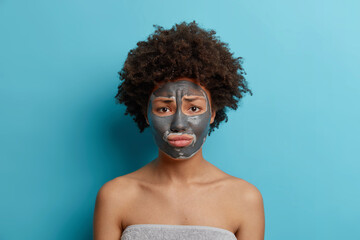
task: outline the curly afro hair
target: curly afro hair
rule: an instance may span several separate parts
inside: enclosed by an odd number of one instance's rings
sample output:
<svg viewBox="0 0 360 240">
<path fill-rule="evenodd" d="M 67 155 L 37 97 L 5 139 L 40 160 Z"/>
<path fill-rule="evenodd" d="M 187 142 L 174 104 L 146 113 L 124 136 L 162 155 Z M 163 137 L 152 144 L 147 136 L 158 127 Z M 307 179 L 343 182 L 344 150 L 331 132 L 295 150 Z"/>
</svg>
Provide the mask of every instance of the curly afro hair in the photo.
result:
<svg viewBox="0 0 360 240">
<path fill-rule="evenodd" d="M 141 41 L 137 43 L 137 47 L 131 50 L 128 54 L 127 58 L 121 71 L 119 72 L 121 83 L 118 87 L 118 94 L 115 96 L 117 103 L 123 103 L 127 106 L 125 115 L 130 114 L 138 126 L 141 133 L 148 125 L 145 117 L 148 101 L 154 87 L 165 82 L 174 80 L 181 77 L 186 77 L 195 79 L 210 92 L 212 101 L 212 107 L 216 112 L 216 117 L 210 127 L 209 135 L 223 121 L 227 122 L 228 118 L 226 112 L 227 108 L 237 109 L 239 101 L 247 91 L 252 95 L 244 76 L 246 74 L 242 66 L 242 57 L 235 58 L 228 48 L 228 44 L 220 41 L 214 30 L 205 30 L 199 27 L 197 23 L 194 21 L 190 23 L 183 22 L 179 24 L 175 24 L 171 29 L 164 29 L 163 27 L 155 25 L 155 32 L 148 37 L 146 41 Z"/>
</svg>

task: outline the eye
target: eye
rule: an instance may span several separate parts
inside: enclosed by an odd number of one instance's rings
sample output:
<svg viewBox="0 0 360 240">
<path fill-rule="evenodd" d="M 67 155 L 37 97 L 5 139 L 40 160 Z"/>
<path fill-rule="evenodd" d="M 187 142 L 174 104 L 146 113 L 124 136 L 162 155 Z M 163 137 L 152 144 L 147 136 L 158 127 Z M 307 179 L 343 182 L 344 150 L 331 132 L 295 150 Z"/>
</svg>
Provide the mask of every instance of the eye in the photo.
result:
<svg viewBox="0 0 360 240">
<path fill-rule="evenodd" d="M 168 112 L 169 110 L 170 112 L 170 109 L 166 107 L 159 107 L 161 108 L 157 108 L 157 112 L 164 113 Z"/>
<path fill-rule="evenodd" d="M 196 106 L 192 106 L 192 108 L 191 106 L 189 110 L 192 112 L 197 112 L 201 110 L 200 108 Z"/>
</svg>

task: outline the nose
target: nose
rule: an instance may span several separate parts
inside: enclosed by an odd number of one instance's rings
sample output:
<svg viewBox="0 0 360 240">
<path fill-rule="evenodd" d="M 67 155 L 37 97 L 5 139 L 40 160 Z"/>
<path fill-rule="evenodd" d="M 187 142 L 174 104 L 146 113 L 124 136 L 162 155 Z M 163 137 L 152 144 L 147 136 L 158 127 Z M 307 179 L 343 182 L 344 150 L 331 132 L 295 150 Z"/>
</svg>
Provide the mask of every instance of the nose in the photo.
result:
<svg viewBox="0 0 360 240">
<path fill-rule="evenodd" d="M 186 131 L 188 127 L 188 123 L 186 115 L 182 113 L 181 109 L 177 109 L 177 110 L 173 117 L 170 128 L 170 131 L 175 132 L 181 132 Z"/>
</svg>

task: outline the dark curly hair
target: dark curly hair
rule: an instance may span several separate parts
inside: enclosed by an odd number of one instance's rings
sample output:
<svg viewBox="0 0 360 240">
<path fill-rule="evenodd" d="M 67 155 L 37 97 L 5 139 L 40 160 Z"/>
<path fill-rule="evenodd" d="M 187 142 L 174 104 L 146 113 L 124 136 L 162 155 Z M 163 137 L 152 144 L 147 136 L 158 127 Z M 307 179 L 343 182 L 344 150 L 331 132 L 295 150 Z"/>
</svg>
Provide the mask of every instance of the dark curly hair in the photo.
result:
<svg viewBox="0 0 360 240">
<path fill-rule="evenodd" d="M 219 127 L 220 122 L 229 120 L 226 113 L 227 108 L 237 109 L 239 101 L 247 91 L 252 95 L 244 76 L 246 74 L 242 66 L 242 57 L 235 58 L 228 48 L 228 44 L 220 41 L 214 30 L 205 30 L 199 27 L 197 23 L 194 21 L 190 23 L 183 22 L 175 25 L 170 29 L 165 29 L 161 26 L 153 25 L 156 29 L 154 33 L 149 36 L 146 41 L 141 41 L 137 43 L 137 47 L 133 49 L 129 52 L 123 68 L 119 73 L 122 82 L 118 87 L 118 94 L 115 96 L 117 103 L 123 103 L 127 106 L 125 115 L 130 114 L 138 126 L 141 133 L 148 126 L 145 116 L 149 98 L 155 86 L 165 82 L 174 80 L 180 77 L 186 77 L 195 79 L 210 92 L 212 101 L 212 107 L 216 112 L 216 117 L 210 127 L 209 135 L 214 129 Z"/>
</svg>

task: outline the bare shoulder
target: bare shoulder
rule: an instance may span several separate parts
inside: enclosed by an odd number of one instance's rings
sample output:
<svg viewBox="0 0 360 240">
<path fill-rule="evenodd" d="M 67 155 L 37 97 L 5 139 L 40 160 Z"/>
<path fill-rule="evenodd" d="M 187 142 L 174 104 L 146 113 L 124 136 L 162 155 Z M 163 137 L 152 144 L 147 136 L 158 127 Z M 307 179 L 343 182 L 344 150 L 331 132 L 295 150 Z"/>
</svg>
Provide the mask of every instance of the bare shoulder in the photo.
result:
<svg viewBox="0 0 360 240">
<path fill-rule="evenodd" d="M 95 240 L 110 239 L 117 239 L 121 236 L 122 228 L 122 217 L 125 213 L 125 211 L 127 204 L 136 193 L 136 188 L 134 188 L 134 181 L 126 176 L 121 176 L 107 182 L 101 187 L 97 194 L 94 213 L 93 224 L 94 238 Z"/>
<path fill-rule="evenodd" d="M 262 195 L 256 186 L 244 180 L 239 178 L 233 177 L 231 180 L 231 190 L 232 203 L 235 222 L 237 223 L 238 229 L 236 232 L 237 239 L 255 239 L 257 240 L 264 239 L 264 229 L 265 225 L 263 200 Z"/>
<path fill-rule="evenodd" d="M 123 203 L 128 201 L 135 192 L 136 191 L 135 184 L 136 184 L 134 180 L 126 175 L 125 175 L 113 179 L 107 182 L 102 186 L 98 192 L 97 196 L 97 200 L 103 202 L 105 201 L 110 203 L 114 206 L 120 207 Z"/>
<path fill-rule="evenodd" d="M 235 177 L 231 177 L 231 183 L 232 181 L 231 187 L 233 192 L 237 199 L 238 200 L 245 204 L 257 204 L 262 203 L 262 195 L 258 188 L 252 184 L 240 178 Z"/>
<path fill-rule="evenodd" d="M 98 192 L 97 198 L 101 200 L 102 199 L 106 199 L 111 202 L 116 206 L 120 208 L 127 205 L 140 193 L 141 189 L 141 185 L 147 182 L 144 178 L 144 175 L 146 175 L 146 166 L 135 171 L 122 176 L 117 177 L 107 182 L 102 186 Z"/>
<path fill-rule="evenodd" d="M 228 196 L 230 196 L 238 201 L 240 200 L 243 201 L 251 201 L 249 202 L 262 200 L 262 196 L 260 192 L 257 187 L 243 179 L 230 175 L 224 172 L 215 166 L 213 165 L 214 168 L 220 177 L 218 177 L 220 185 L 222 186 L 226 186 L 227 191 L 229 192 Z"/>
<path fill-rule="evenodd" d="M 247 204 L 262 204 L 262 195 L 256 186 L 248 182 L 243 179 L 230 175 L 215 167 L 216 168 L 218 173 L 219 173 L 218 181 L 217 181 L 220 185 L 221 186 L 226 186 L 225 188 L 228 194 L 225 194 L 234 202 L 238 205 L 243 206 Z"/>
<path fill-rule="evenodd" d="M 263 214 L 263 200 L 262 195 L 258 188 L 252 184 L 242 179 L 232 176 L 229 180 L 228 189 L 229 193 L 228 195 L 230 199 L 229 200 L 232 204 L 233 213 L 236 215 L 232 216 L 235 218 L 237 222 L 241 223 L 248 220 L 249 217 L 257 213 L 261 215 Z"/>
</svg>

